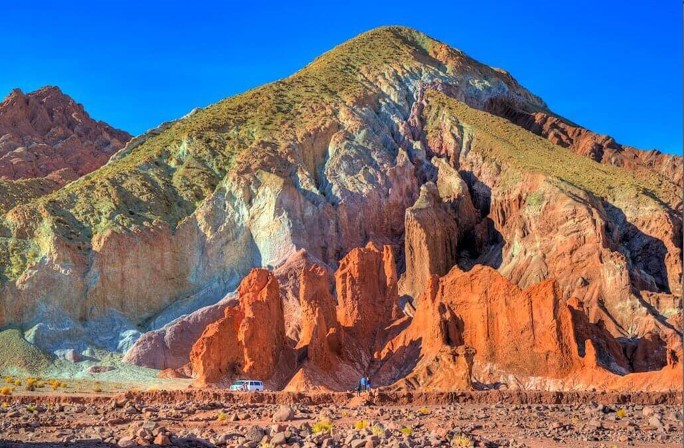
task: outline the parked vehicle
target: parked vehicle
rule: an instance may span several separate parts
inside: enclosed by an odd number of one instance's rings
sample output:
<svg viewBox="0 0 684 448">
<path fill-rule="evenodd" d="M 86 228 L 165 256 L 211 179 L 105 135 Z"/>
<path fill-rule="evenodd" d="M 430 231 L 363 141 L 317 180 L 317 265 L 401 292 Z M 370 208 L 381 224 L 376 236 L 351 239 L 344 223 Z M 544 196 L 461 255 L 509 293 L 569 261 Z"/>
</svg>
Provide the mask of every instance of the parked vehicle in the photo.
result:
<svg viewBox="0 0 684 448">
<path fill-rule="evenodd" d="M 254 380 L 238 380 L 230 386 L 230 390 L 233 391 L 259 392 L 264 390 L 264 386 L 262 381 Z"/>
</svg>

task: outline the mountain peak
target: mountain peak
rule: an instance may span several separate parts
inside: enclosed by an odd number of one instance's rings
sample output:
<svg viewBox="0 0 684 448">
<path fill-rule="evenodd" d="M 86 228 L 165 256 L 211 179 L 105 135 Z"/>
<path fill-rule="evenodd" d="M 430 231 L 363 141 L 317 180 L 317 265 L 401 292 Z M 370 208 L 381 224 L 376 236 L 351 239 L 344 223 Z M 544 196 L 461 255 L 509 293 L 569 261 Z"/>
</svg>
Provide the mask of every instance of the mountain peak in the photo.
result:
<svg viewBox="0 0 684 448">
<path fill-rule="evenodd" d="M 68 170 L 59 176 L 58 182 L 62 183 L 94 170 L 106 162 L 112 154 L 122 147 L 131 137 L 128 133 L 115 129 L 104 123 L 93 120 L 82 106 L 56 86 L 49 85 L 29 93 L 25 93 L 16 87 L 0 105 L 0 135 L 4 136 L 0 144 L 0 177 L 9 180 L 44 177 L 61 170 Z"/>
<path fill-rule="evenodd" d="M 33 92 L 32 93 L 37 95 L 46 94 L 57 94 L 67 96 L 69 95 L 64 94 L 61 89 L 57 86 L 53 85 L 47 85 L 40 88 Z"/>
<path fill-rule="evenodd" d="M 320 56 L 295 76 L 312 75 L 322 81 L 328 78 L 332 89 L 343 90 L 347 87 L 363 95 L 363 91 L 357 88 L 365 81 L 378 82 L 389 81 L 388 76 L 405 78 L 405 83 L 425 85 L 440 85 L 444 88 L 461 91 L 461 100 L 474 107 L 481 107 L 491 98 L 504 96 L 527 110 L 548 110 L 544 101 L 523 87 L 506 71 L 483 64 L 463 52 L 412 28 L 400 26 L 383 26 L 363 33 L 341 44 Z"/>
</svg>

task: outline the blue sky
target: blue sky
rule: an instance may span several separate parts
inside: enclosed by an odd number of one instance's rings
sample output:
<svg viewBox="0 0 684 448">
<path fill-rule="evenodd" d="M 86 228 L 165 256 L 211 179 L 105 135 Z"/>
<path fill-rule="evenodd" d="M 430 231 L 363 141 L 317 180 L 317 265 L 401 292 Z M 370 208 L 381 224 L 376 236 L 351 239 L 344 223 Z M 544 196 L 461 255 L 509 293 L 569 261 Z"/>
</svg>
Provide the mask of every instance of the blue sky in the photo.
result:
<svg viewBox="0 0 684 448">
<path fill-rule="evenodd" d="M 293 73 L 323 52 L 364 31 L 383 25 L 411 26 L 464 51 L 482 62 L 509 70 L 523 85 L 543 98 L 554 111 L 590 129 L 614 136 L 619 142 L 647 149 L 656 148 L 679 155 L 682 151 L 682 8 L 680 0 L 638 1 L 622 0 L 558 2 L 548 1 L 411 1 L 281 2 L 274 4 L 263 2 L 147 2 L 138 1 L 54 2 L 28 0 L 2 6 L 3 17 L 0 38 L 4 68 L 0 71 L 0 96 L 17 87 L 29 92 L 47 84 L 57 85 L 85 106 L 92 116 L 135 134 L 220 99 Z"/>
</svg>

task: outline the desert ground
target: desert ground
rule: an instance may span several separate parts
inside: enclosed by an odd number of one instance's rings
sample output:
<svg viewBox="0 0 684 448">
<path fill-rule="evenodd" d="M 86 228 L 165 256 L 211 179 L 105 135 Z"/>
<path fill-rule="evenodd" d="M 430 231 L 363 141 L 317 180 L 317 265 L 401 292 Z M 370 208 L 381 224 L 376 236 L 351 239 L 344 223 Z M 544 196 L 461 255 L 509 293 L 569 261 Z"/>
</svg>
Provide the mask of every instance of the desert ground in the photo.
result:
<svg viewBox="0 0 684 448">
<path fill-rule="evenodd" d="M 2 398 L 0 410 L 0 447 L 132 447 L 136 446 L 225 447 L 343 447 L 420 447 L 445 446 L 468 447 L 676 447 L 682 444 L 681 393 L 618 394 L 581 392 L 483 391 L 441 393 L 395 392 L 376 390 L 360 395 L 354 393 L 287 393 L 283 392 L 233 393 L 223 389 L 195 389 L 185 380 L 167 380 L 165 390 L 138 390 L 129 383 L 83 380 L 67 381 L 65 387 L 51 387 L 57 381 L 41 380 L 34 391 L 25 391 L 28 378 L 23 378 L 21 386 Z"/>
</svg>

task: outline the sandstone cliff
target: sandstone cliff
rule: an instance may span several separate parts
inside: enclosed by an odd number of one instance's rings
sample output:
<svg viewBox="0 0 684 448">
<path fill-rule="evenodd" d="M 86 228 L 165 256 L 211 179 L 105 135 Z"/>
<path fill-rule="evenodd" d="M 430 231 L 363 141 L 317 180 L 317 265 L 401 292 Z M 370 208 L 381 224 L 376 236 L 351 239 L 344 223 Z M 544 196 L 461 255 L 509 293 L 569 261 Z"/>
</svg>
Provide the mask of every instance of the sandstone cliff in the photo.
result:
<svg viewBox="0 0 684 448">
<path fill-rule="evenodd" d="M 284 345 L 284 321 L 278 283 L 272 273 L 262 269 L 255 269 L 241 283 L 238 292 L 240 303 L 237 307 L 225 308 L 224 317 L 208 325 L 193 347 L 190 356 L 193 371 L 198 377 L 201 383 L 215 382 L 230 374 L 242 373 L 247 376 L 269 380 L 272 376 Z"/>
</svg>

